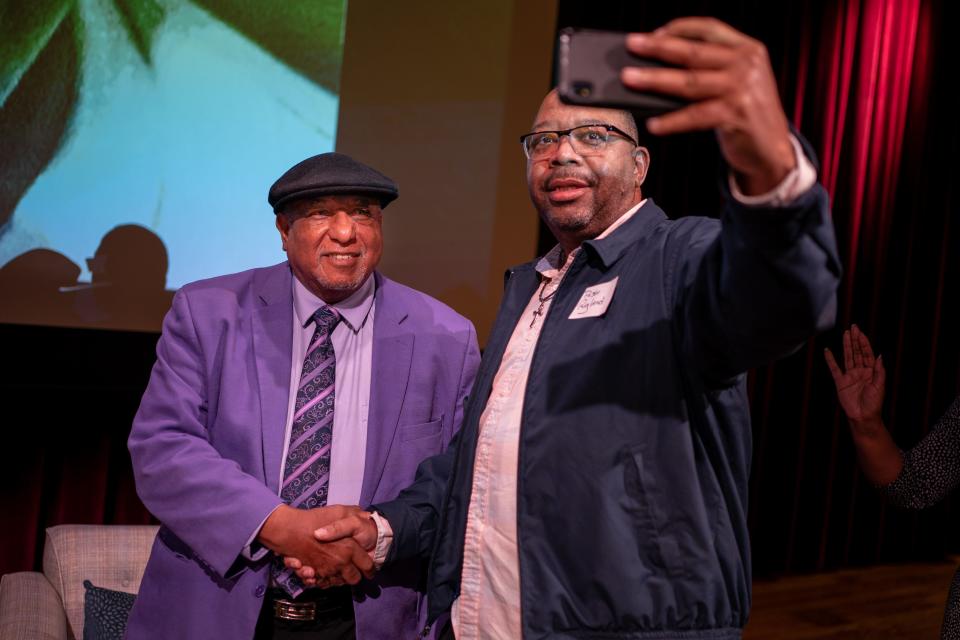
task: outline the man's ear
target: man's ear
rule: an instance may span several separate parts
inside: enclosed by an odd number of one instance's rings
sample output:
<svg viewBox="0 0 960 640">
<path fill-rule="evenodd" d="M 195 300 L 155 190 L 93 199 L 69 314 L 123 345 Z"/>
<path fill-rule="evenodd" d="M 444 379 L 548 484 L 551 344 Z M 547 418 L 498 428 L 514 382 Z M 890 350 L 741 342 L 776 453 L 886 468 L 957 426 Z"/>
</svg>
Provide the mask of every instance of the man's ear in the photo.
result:
<svg viewBox="0 0 960 640">
<path fill-rule="evenodd" d="M 287 251 L 287 242 L 290 223 L 289 218 L 285 215 L 281 213 L 277 213 L 275 223 L 276 227 L 280 233 L 283 251 Z"/>
<path fill-rule="evenodd" d="M 644 147 L 638 146 L 633 152 L 635 162 L 637 171 L 637 189 L 641 186 L 645 180 L 649 168 L 650 158 L 648 150 Z"/>
</svg>

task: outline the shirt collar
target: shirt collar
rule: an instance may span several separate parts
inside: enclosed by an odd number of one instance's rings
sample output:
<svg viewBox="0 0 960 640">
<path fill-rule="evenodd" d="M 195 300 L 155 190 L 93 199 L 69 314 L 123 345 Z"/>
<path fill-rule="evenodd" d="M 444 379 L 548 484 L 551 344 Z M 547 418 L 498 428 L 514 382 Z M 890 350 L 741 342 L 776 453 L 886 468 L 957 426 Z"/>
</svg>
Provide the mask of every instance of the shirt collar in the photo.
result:
<svg viewBox="0 0 960 640">
<path fill-rule="evenodd" d="M 546 278 L 553 278 L 569 264 L 571 260 L 580 249 L 575 249 L 566 259 L 565 263 L 561 265 L 562 247 L 558 244 L 537 261 L 535 267 L 536 271 Z M 615 230 L 631 219 L 638 210 L 647 202 L 647 199 L 643 199 L 623 214 L 593 240 L 600 240 L 605 238 L 612 234 Z"/>
<path fill-rule="evenodd" d="M 538 260 L 535 266 L 536 271 L 545 277 L 553 278 L 563 265 L 560 262 L 562 251 L 561 245 L 557 244 L 554 247 Z M 574 250 L 574 254 L 579 250 Z"/>
<path fill-rule="evenodd" d="M 375 279 L 372 273 L 359 289 L 343 300 L 334 304 L 328 304 L 308 290 L 297 278 L 293 277 L 293 288 L 294 308 L 299 325 L 305 328 L 317 309 L 323 306 L 329 306 L 338 312 L 346 325 L 355 333 L 359 332 L 366 320 L 374 301 L 375 285 Z"/>
</svg>

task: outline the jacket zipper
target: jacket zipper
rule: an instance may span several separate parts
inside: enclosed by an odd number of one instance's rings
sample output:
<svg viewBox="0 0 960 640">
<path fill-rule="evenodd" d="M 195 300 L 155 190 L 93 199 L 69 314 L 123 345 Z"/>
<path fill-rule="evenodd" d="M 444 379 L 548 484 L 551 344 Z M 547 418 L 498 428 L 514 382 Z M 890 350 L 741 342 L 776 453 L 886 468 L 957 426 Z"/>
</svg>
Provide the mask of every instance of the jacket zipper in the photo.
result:
<svg viewBox="0 0 960 640">
<path fill-rule="evenodd" d="M 520 515 L 522 490 L 523 446 L 523 427 L 526 417 L 521 413 L 520 436 L 518 444 L 517 481 L 517 513 L 516 517 L 517 543 L 518 583 L 520 599 L 519 617 L 521 636 L 524 632 L 524 609 L 523 568 L 521 538 Z M 568 281 L 568 277 L 574 269 L 574 263 L 581 257 L 577 254 L 559 282 L 551 303 L 546 313 L 541 319 L 541 326 L 530 362 L 529 373 L 533 373 L 538 356 L 541 350 L 541 339 L 560 295 L 560 291 Z M 524 391 L 524 407 L 530 406 L 526 398 L 529 388 L 531 378 L 528 374 L 527 387 Z"/>
</svg>

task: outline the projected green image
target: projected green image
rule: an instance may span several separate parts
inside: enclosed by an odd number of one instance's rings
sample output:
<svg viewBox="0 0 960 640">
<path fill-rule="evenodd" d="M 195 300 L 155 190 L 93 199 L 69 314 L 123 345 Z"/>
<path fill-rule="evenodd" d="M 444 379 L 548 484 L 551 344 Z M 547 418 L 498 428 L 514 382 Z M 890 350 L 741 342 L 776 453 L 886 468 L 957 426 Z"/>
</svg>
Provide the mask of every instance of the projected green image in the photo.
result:
<svg viewBox="0 0 960 640">
<path fill-rule="evenodd" d="M 308 156 L 334 149 L 346 0 L 260 2 L 249 0 L 2 0 L 0 15 L 0 288 L 4 301 L 0 321 L 122 327 L 122 309 L 108 309 L 106 290 L 127 281 L 128 296 L 145 287 L 174 289 L 192 280 L 274 263 L 284 259 L 266 200 L 267 188 L 286 168 Z M 136 318 L 129 328 L 159 327 L 157 319 Z M 50 312 L 59 314 L 53 322 L 37 316 Z"/>
</svg>

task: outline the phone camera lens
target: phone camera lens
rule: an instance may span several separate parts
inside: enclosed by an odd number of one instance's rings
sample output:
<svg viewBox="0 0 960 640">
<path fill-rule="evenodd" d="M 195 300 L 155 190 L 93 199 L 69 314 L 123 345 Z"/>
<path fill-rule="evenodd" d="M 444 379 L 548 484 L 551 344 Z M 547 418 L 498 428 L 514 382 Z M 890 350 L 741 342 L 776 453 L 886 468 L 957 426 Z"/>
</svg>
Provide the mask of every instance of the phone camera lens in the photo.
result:
<svg viewBox="0 0 960 640">
<path fill-rule="evenodd" d="M 591 82 L 585 81 L 580 81 L 572 83 L 573 90 L 575 94 L 582 98 L 587 98 L 591 96 L 593 92 L 593 86 Z"/>
</svg>

